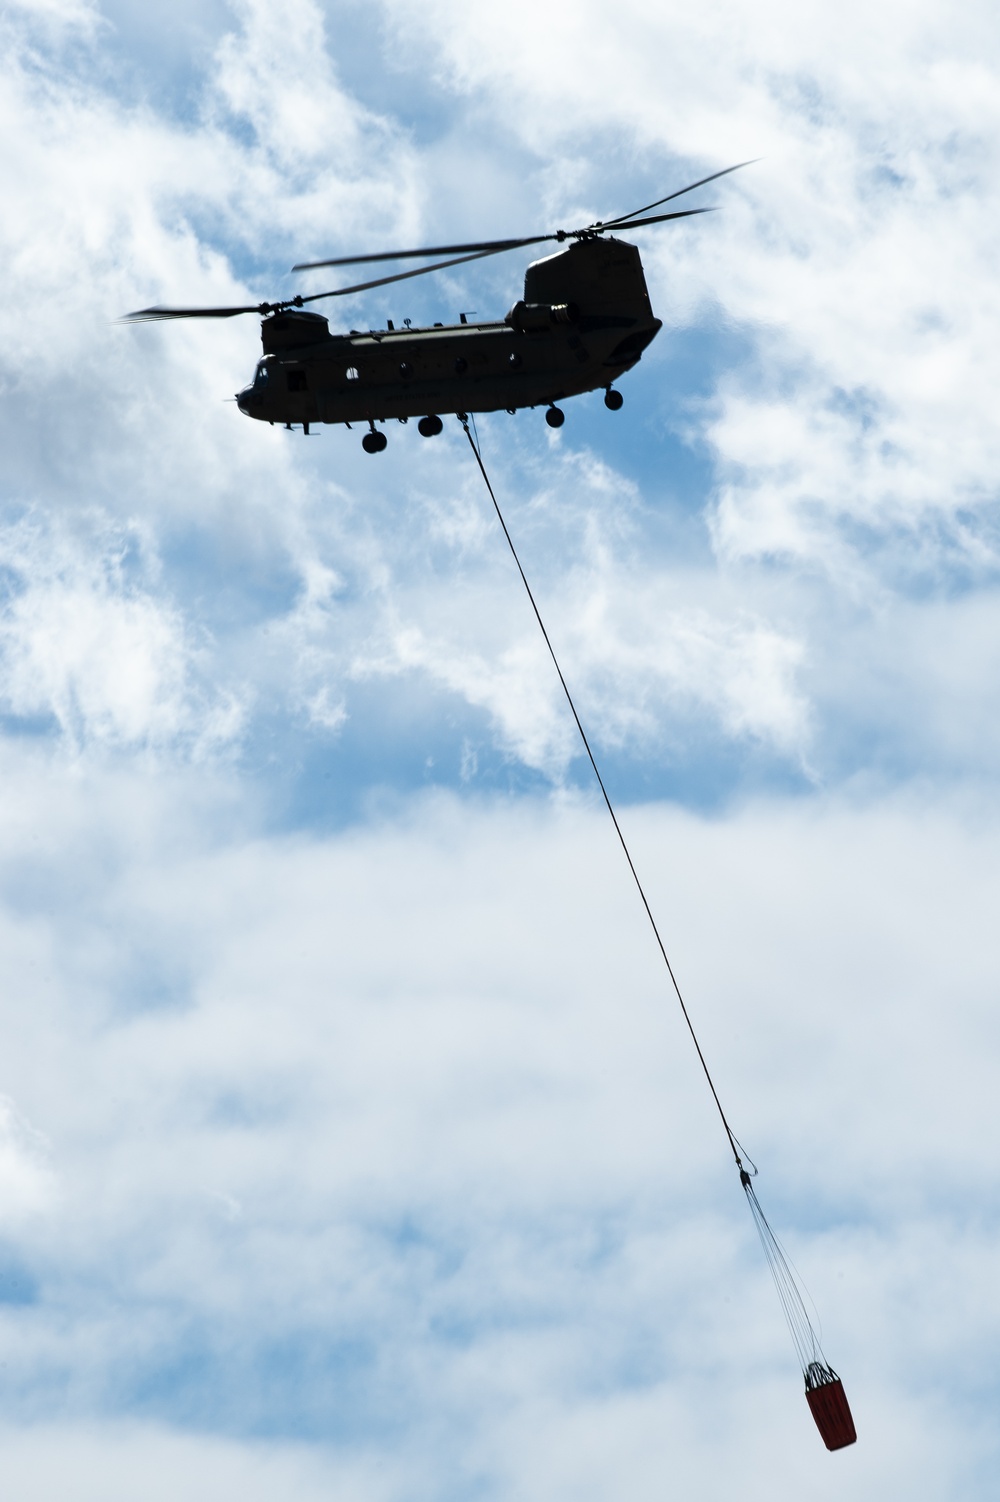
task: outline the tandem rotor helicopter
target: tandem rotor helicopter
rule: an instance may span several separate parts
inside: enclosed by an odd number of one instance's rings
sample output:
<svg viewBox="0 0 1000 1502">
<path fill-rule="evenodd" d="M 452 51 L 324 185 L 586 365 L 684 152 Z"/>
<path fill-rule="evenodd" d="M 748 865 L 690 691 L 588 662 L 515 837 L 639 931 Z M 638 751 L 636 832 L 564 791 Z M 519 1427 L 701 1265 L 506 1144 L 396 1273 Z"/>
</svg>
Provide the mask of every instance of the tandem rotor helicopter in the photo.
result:
<svg viewBox="0 0 1000 1502">
<path fill-rule="evenodd" d="M 416 416 L 420 433 L 427 438 L 442 432 L 442 415 L 544 407 L 547 423 L 557 429 L 565 419 L 557 401 L 604 387 L 607 408 L 618 411 L 624 400 L 612 383 L 636 364 L 663 324 L 653 315 L 638 248 L 616 237 L 618 232 L 712 211 L 704 208 L 650 214 L 662 205 L 745 166 L 746 161 L 713 174 L 630 213 L 580 229 L 526 237 L 335 258 L 295 265 L 293 272 L 445 255 L 453 258 L 334 290 L 259 305 L 185 308 L 153 307 L 130 313 L 121 321 L 131 323 L 189 318 L 227 318 L 250 313 L 260 314 L 263 352 L 251 383 L 235 396 L 241 412 L 254 419 L 310 432 L 311 424 L 369 424 L 361 443 L 368 454 L 385 450 L 388 438 L 375 425 Z M 469 323 L 463 313 L 459 324 L 397 329 L 390 319 L 385 329 L 332 334 L 325 316 L 303 310 L 309 303 L 353 294 L 550 240 L 571 244 L 526 268 L 523 296 L 501 321 Z"/>
<path fill-rule="evenodd" d="M 730 1127 L 626 840 L 469 424 L 469 413 L 542 406 L 553 429 L 565 421 L 556 401 L 604 387 L 606 406 L 617 411 L 624 402 L 613 381 L 635 365 L 662 325 L 652 311 L 638 250 L 615 233 L 710 211 L 704 208 L 652 214 L 651 210 L 747 165 L 746 161 L 713 174 L 629 214 L 580 229 L 522 238 L 368 254 L 300 264 L 293 271 L 446 255 L 450 259 L 330 291 L 252 306 L 145 309 L 126 315 L 125 323 L 260 314 L 263 354 L 252 382 L 235 396 L 241 412 L 255 419 L 310 431 L 310 424 L 368 423 L 362 442 L 367 453 L 384 451 L 388 440 L 375 424 L 418 417 L 418 429 L 426 438 L 442 432 L 442 412 L 460 417 L 624 853 L 720 1117 L 802 1368 L 807 1402 L 825 1446 L 832 1452 L 855 1444 L 858 1435 L 842 1381 L 825 1358 L 793 1270 L 763 1211 L 753 1184 L 758 1171 Z M 523 296 L 500 322 L 435 324 L 428 328 L 405 327 L 331 334 L 326 317 L 302 310 L 308 303 L 357 293 L 548 240 L 570 245 L 527 267 Z"/>
</svg>

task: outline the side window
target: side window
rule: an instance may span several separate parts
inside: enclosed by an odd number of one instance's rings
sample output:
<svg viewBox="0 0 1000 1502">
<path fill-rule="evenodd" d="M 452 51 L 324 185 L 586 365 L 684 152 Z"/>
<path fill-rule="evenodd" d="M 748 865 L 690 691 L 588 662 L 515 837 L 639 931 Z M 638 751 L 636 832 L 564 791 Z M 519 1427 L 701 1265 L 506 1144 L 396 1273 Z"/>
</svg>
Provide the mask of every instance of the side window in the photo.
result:
<svg viewBox="0 0 1000 1502">
<path fill-rule="evenodd" d="M 289 392 L 300 392 L 307 390 L 307 375 L 305 370 L 289 370 L 287 373 L 287 387 Z"/>
<path fill-rule="evenodd" d="M 354 366 L 346 368 L 346 379 L 355 381 L 359 379 L 359 370 Z"/>
</svg>

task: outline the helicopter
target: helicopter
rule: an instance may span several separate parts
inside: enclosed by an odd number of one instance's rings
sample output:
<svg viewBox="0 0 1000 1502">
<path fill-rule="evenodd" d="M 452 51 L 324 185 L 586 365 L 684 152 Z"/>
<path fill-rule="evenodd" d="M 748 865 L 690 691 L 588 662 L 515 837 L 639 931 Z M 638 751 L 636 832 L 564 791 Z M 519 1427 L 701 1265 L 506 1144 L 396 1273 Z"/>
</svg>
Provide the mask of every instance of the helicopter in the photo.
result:
<svg viewBox="0 0 1000 1502">
<path fill-rule="evenodd" d="M 361 444 L 368 454 L 385 450 L 388 438 L 376 425 L 416 418 L 420 435 L 431 438 L 443 430 L 442 416 L 544 407 L 547 424 L 556 429 L 565 421 L 558 401 L 603 388 L 607 408 L 619 411 L 624 399 L 613 383 L 636 364 L 663 324 L 653 313 L 638 248 L 618 237 L 619 232 L 711 212 L 707 207 L 651 214 L 673 200 L 750 164 L 745 162 L 719 171 L 627 214 L 578 229 L 517 238 L 358 255 L 296 264 L 294 272 L 446 255 L 449 259 L 325 292 L 244 307 L 150 307 L 126 315 L 121 322 L 133 323 L 190 318 L 227 318 L 252 313 L 261 316 L 262 355 L 251 382 L 234 396 L 240 411 L 251 418 L 309 434 L 312 424 L 368 424 Z M 307 304 L 366 291 L 417 276 L 551 241 L 568 245 L 527 267 L 523 294 L 502 320 L 472 323 L 461 313 L 459 324 L 396 328 L 390 319 L 385 328 L 332 334 L 326 316 L 304 310 Z"/>
</svg>

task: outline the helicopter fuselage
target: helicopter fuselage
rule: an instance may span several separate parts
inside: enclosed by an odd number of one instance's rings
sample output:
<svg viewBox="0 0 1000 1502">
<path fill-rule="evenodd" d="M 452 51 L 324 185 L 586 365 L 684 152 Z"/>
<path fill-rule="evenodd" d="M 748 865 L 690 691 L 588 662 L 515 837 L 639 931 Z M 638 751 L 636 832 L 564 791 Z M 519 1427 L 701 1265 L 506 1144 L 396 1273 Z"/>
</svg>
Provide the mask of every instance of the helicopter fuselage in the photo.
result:
<svg viewBox="0 0 1000 1502">
<path fill-rule="evenodd" d="M 635 364 L 662 324 L 652 313 L 638 251 L 625 242 L 605 237 L 575 242 L 565 250 L 529 266 L 525 278 L 525 295 L 502 321 L 396 328 L 331 334 L 327 320 L 319 315 L 285 308 L 262 322 L 263 355 L 252 383 L 236 396 L 240 410 L 257 420 L 292 425 L 383 422 L 392 419 L 549 406 L 568 397 L 606 387 Z"/>
</svg>

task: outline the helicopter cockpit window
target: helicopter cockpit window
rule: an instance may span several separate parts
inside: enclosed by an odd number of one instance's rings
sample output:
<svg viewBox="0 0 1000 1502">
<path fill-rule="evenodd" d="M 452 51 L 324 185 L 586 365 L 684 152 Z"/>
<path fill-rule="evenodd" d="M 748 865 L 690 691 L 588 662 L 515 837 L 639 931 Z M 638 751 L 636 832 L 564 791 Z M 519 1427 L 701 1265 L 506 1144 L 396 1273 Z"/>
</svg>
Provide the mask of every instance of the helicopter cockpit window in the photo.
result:
<svg viewBox="0 0 1000 1502">
<path fill-rule="evenodd" d="M 255 373 L 254 386 L 257 389 L 263 388 L 268 383 L 269 370 L 267 364 L 262 360 L 258 365 Z"/>
<path fill-rule="evenodd" d="M 355 380 L 355 381 L 359 379 L 359 370 L 355 367 L 351 366 L 346 369 L 346 380 Z"/>
</svg>

